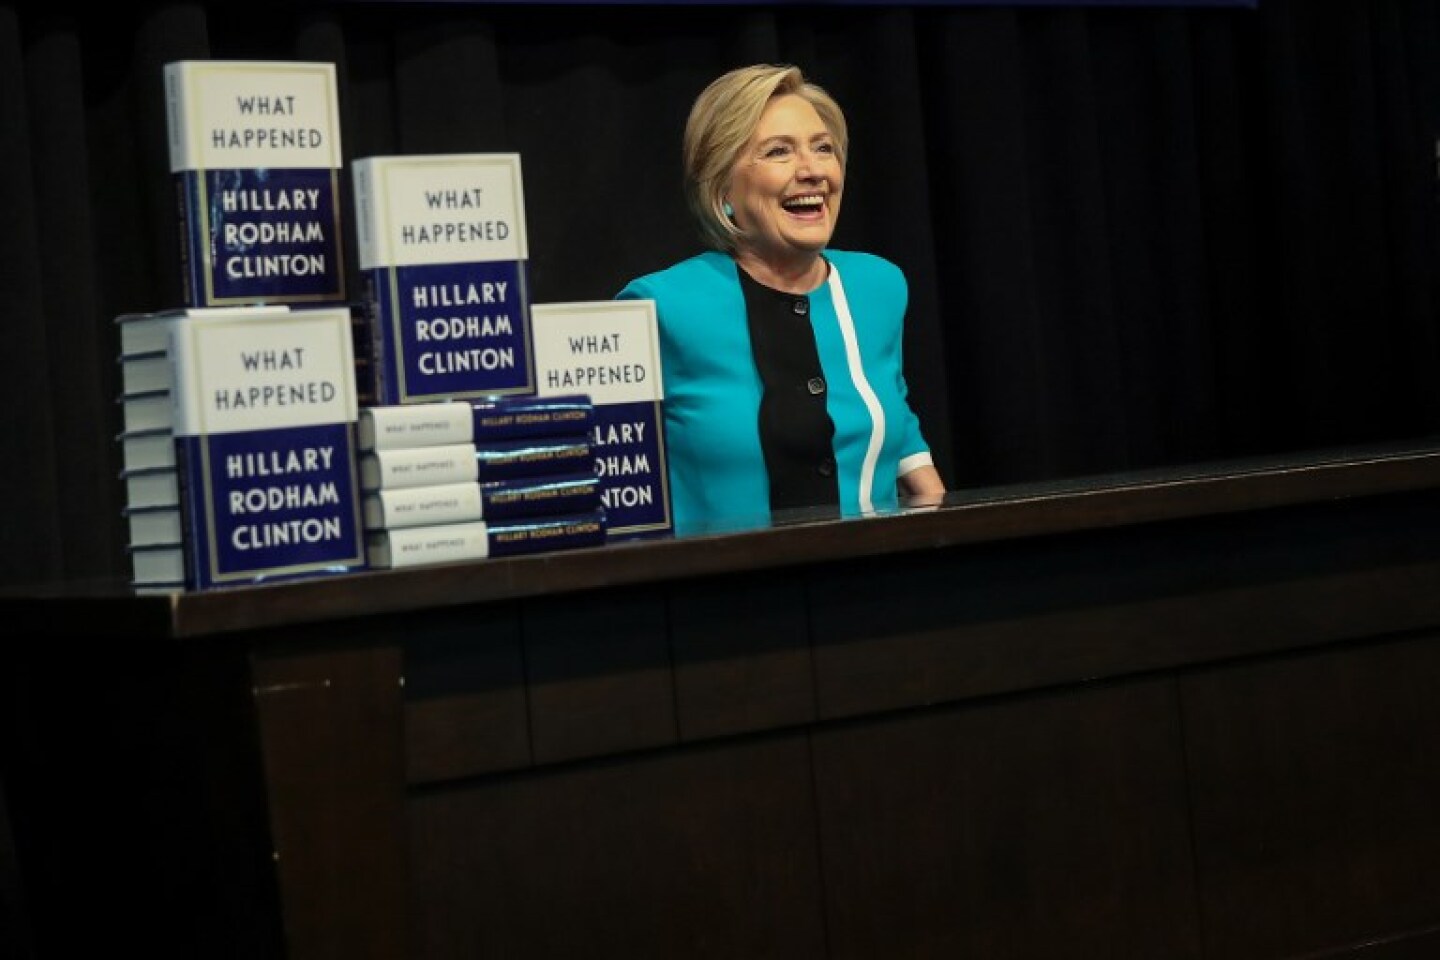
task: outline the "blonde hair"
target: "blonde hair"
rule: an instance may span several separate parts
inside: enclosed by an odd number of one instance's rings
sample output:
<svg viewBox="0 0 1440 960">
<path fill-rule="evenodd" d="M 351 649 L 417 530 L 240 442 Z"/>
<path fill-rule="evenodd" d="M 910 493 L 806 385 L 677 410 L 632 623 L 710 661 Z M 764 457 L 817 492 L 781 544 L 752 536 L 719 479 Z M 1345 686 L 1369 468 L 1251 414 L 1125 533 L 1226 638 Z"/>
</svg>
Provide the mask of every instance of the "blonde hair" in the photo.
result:
<svg viewBox="0 0 1440 960">
<path fill-rule="evenodd" d="M 757 127 L 765 107 L 774 97 L 791 94 L 800 96 L 813 106 L 833 138 L 841 168 L 845 166 L 849 136 L 844 114 L 837 102 L 821 87 L 806 80 L 799 67 L 783 64 L 759 64 L 730 70 L 710 83 L 697 97 L 690 110 L 683 136 L 683 162 L 686 202 L 699 227 L 703 241 L 716 249 L 733 253 L 741 232 L 723 210 L 732 170 Z"/>
</svg>

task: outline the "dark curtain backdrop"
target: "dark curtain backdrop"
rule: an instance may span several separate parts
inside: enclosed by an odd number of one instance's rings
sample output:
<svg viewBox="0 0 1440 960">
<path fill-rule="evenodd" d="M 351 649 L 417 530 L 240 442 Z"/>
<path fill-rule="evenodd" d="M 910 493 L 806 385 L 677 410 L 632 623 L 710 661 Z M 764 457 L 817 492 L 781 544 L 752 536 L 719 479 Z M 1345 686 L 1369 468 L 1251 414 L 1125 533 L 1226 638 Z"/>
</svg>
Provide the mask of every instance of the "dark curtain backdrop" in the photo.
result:
<svg viewBox="0 0 1440 960">
<path fill-rule="evenodd" d="M 1440 110 L 1440 25 L 1433 0 L 1263 0 L 1257 9 L 761 5 L 720 7 L 342 3 L 122 5 L 100 20 L 62 1 L 0 5 L 0 292 L 6 334 L 0 362 L 5 519 L 0 525 L 0 584 L 127 575 L 119 468 L 115 315 L 180 306 L 178 245 L 165 142 L 161 64 L 179 58 L 324 59 L 338 64 L 345 159 L 389 153 L 520 151 L 523 161 L 535 300 L 608 299 L 628 280 L 698 249 L 680 197 L 679 135 L 690 100 L 718 72 L 749 61 L 795 61 L 839 98 L 853 122 L 852 167 L 836 246 L 873 250 L 902 264 L 913 285 L 906 352 L 912 395 L 950 486 L 988 485 L 1431 435 L 1440 428 L 1440 333 L 1436 313 L 1436 120 Z"/>
</svg>

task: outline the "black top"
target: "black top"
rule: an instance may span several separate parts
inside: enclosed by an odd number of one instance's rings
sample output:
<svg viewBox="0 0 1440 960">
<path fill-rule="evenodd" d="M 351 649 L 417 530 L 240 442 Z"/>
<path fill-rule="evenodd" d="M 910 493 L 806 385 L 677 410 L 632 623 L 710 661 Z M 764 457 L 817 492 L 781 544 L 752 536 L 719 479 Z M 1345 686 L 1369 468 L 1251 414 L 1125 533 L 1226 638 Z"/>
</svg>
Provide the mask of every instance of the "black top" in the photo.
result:
<svg viewBox="0 0 1440 960">
<path fill-rule="evenodd" d="M 759 410 L 759 439 L 768 472 L 771 510 L 840 504 L 833 445 L 834 427 L 826 408 L 827 388 L 810 322 L 809 297 L 768 288 L 739 270 L 753 354 L 763 389 Z"/>
</svg>

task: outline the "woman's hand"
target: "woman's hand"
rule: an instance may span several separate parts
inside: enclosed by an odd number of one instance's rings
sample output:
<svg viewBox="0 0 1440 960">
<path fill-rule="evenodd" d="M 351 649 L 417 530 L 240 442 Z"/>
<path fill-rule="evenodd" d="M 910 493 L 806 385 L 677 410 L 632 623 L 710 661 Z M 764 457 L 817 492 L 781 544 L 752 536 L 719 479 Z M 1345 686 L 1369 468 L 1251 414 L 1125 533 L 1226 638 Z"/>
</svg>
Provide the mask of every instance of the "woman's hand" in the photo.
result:
<svg viewBox="0 0 1440 960">
<path fill-rule="evenodd" d="M 940 503 L 946 491 L 937 469 L 932 465 L 927 464 L 916 468 L 898 478 L 899 492 L 906 506 L 934 506 Z"/>
</svg>

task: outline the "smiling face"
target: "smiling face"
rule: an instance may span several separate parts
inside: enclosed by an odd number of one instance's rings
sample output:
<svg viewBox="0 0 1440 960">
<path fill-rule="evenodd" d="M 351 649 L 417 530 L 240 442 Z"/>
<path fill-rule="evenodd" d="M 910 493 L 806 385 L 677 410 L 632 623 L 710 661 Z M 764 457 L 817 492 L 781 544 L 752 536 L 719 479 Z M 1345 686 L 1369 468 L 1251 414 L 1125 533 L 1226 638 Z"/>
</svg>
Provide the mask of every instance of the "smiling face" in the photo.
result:
<svg viewBox="0 0 1440 960">
<path fill-rule="evenodd" d="M 785 94 L 769 100 L 746 148 L 742 151 L 732 171 L 727 198 L 733 209 L 734 221 L 743 233 L 736 254 L 743 264 L 761 264 L 770 271 L 787 274 L 812 266 L 830 240 L 838 216 L 845 175 L 835 139 L 813 106 L 799 95 Z"/>
</svg>

